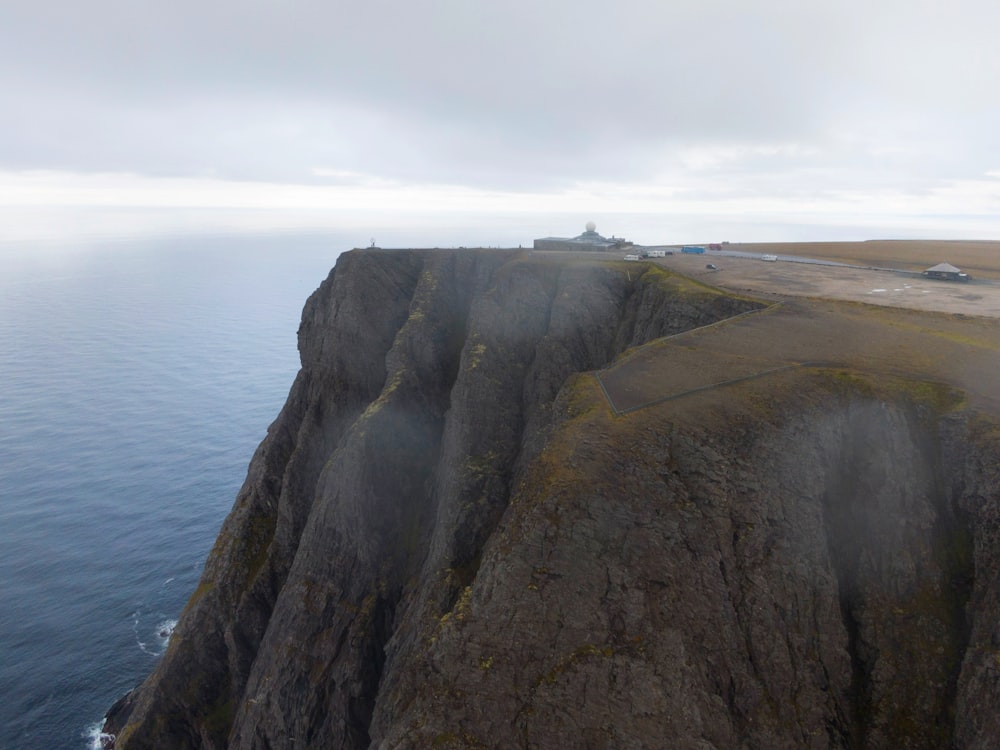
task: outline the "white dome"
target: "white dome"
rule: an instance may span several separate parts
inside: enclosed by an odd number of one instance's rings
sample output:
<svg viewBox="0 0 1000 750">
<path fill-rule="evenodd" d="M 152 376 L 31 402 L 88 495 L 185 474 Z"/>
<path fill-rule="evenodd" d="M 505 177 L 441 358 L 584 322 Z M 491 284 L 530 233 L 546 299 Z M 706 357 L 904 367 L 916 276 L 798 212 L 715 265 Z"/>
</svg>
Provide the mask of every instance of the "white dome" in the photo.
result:
<svg viewBox="0 0 1000 750">
<path fill-rule="evenodd" d="M 596 224 L 592 221 L 588 221 L 585 226 L 586 231 L 589 232 L 594 232 L 596 229 Z"/>
</svg>

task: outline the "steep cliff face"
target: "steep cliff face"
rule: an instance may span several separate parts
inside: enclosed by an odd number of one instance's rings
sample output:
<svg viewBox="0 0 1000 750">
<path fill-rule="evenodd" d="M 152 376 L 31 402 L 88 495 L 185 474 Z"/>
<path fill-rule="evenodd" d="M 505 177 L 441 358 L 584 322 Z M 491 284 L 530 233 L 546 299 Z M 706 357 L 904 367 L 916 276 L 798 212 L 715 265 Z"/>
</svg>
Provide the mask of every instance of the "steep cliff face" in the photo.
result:
<svg viewBox="0 0 1000 750">
<path fill-rule="evenodd" d="M 790 393 L 767 409 L 730 410 L 724 431 L 681 417 L 669 422 L 660 408 L 616 422 L 599 409 L 573 416 L 594 395 L 563 394 L 560 412 L 565 418 L 518 489 L 468 591 L 433 633 L 419 661 L 404 672 L 413 679 L 376 718 L 378 746 L 490 746 L 547 747 L 814 748 L 989 747 L 995 743 L 997 690 L 996 597 L 997 443 L 957 416 L 940 418 L 921 400 L 842 392 L 837 377 L 822 373 L 789 377 Z M 708 398 L 696 414 L 712 410 Z"/>
<path fill-rule="evenodd" d="M 557 263 L 510 252 L 348 252 L 306 306 L 299 334 L 302 367 L 283 410 L 251 463 L 249 474 L 158 668 L 109 717 L 119 748 L 452 747 L 985 747 L 1000 731 L 993 709 L 1000 697 L 999 431 L 990 420 L 964 412 L 946 387 L 875 382 L 828 371 L 798 371 L 740 385 L 723 406 L 709 392 L 619 418 L 610 413 L 591 372 L 630 347 L 758 307 L 660 271 L 593 262 Z"/>
</svg>

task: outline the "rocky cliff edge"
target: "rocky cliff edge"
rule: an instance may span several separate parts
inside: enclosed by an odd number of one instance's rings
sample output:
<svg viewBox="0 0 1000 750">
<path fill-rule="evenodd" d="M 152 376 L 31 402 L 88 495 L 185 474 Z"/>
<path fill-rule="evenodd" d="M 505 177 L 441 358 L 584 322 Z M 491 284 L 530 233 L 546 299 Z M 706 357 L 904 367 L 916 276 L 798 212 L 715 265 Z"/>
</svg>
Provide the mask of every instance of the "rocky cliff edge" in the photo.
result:
<svg viewBox="0 0 1000 750">
<path fill-rule="evenodd" d="M 635 346 L 762 307 L 648 265 L 554 260 L 508 251 L 354 251 L 346 254 L 305 306 L 298 338 L 302 365 L 285 406 L 269 430 L 155 673 L 111 710 L 106 728 L 120 748 L 485 747 L 863 748 L 993 747 L 1000 728 L 994 707 L 1000 704 L 1000 428 L 949 383 L 828 368 L 788 370 L 616 415 L 593 372 Z"/>
</svg>

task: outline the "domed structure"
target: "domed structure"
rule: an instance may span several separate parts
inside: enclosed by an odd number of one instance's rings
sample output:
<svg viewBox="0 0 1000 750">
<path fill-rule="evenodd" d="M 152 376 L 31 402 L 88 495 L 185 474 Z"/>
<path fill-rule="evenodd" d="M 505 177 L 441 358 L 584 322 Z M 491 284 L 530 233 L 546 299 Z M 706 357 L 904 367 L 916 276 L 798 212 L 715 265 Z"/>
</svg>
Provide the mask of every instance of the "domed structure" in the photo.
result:
<svg viewBox="0 0 1000 750">
<path fill-rule="evenodd" d="M 579 242 L 600 243 L 607 242 L 607 239 L 596 232 L 596 224 L 592 221 L 588 221 L 585 226 L 585 231 L 576 238 Z"/>
<path fill-rule="evenodd" d="M 588 221 L 585 226 L 585 231 L 576 237 L 570 238 L 549 237 L 534 240 L 533 246 L 535 250 L 594 251 L 606 251 L 632 245 L 632 243 L 620 238 L 606 238 L 596 232 L 596 224 L 592 221 Z"/>
</svg>

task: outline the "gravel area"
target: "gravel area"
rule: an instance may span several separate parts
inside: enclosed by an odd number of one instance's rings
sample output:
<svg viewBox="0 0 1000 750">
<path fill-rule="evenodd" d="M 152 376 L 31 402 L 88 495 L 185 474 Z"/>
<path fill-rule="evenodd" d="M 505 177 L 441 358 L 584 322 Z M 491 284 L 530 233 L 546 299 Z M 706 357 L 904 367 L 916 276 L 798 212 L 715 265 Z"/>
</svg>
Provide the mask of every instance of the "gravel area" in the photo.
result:
<svg viewBox="0 0 1000 750">
<path fill-rule="evenodd" d="M 729 290 L 767 296 L 788 297 L 801 296 L 854 301 L 894 307 L 1000 318 L 1000 282 L 975 279 L 966 283 L 929 280 L 911 272 L 880 271 L 854 268 L 783 261 L 768 262 L 757 259 L 718 256 L 714 254 L 698 255 L 675 255 L 652 260 L 680 273 Z M 706 269 L 708 262 L 718 267 L 718 271 Z"/>
</svg>

